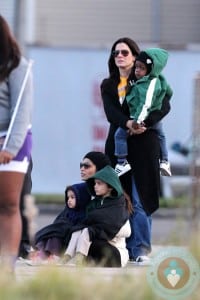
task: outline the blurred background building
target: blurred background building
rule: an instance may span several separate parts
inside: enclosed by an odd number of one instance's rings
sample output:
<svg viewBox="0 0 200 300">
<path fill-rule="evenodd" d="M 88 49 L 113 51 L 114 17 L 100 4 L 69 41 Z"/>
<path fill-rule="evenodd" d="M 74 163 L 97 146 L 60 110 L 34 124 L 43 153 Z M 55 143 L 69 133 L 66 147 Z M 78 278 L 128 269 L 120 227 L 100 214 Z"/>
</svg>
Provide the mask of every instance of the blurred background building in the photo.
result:
<svg viewBox="0 0 200 300">
<path fill-rule="evenodd" d="M 200 71 L 200 0 L 192 0 L 83 0 L 0 0 L 0 13 L 7 19 L 27 58 L 32 58 L 35 62 L 33 67 L 35 92 L 35 103 L 33 121 L 34 146 L 33 151 L 34 168 L 33 173 L 33 191 L 43 193 L 63 193 L 66 185 L 79 181 L 79 162 L 86 151 L 93 150 L 103 150 L 107 131 L 108 123 L 104 115 L 99 89 L 100 82 L 107 74 L 107 61 L 112 43 L 121 36 L 128 36 L 137 41 L 141 48 L 152 46 L 159 46 L 168 50 L 170 54 L 169 60 L 164 72 L 174 91 L 172 102 L 172 109 L 168 116 L 164 119 L 164 123 L 169 149 L 174 142 L 180 142 L 188 147 L 192 142 L 193 130 L 192 126 L 194 89 L 194 79 Z M 188 175 L 188 158 L 170 151 L 170 158 L 173 162 L 174 170 L 182 166 L 181 180 L 187 190 L 187 178 L 183 179 L 183 175 Z M 165 193 L 170 194 L 170 186 L 175 177 L 166 183 Z"/>
<path fill-rule="evenodd" d="M 15 32 L 25 43 L 43 46 L 82 47 L 105 47 L 111 44 L 111 42 L 120 36 L 130 36 L 140 43 L 158 43 L 169 48 L 187 48 L 188 44 L 195 44 L 200 42 L 200 37 L 199 33 L 200 29 L 200 0 L 123 0 L 123 2 L 115 0 L 32 0 L 0 0 L 1 13 L 6 15 Z M 23 32 L 23 36 L 19 35 Z"/>
</svg>

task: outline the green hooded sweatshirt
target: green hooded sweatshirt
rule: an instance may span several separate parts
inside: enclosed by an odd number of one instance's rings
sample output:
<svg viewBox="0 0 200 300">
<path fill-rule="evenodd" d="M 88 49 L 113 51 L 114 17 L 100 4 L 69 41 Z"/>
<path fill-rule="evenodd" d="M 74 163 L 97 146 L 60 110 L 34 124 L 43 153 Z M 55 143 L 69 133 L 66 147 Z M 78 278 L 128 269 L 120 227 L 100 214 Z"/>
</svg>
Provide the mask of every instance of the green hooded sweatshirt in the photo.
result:
<svg viewBox="0 0 200 300">
<path fill-rule="evenodd" d="M 134 83 L 126 97 L 126 100 L 128 104 L 131 118 L 135 120 L 139 124 L 145 120 L 149 114 L 151 112 L 155 110 L 160 110 L 161 108 L 164 97 L 167 93 L 171 97 L 173 93 L 171 88 L 164 77 L 161 73 L 165 66 L 167 62 L 168 58 L 168 53 L 166 50 L 159 48 L 147 48 L 144 52 L 152 59 L 153 63 L 151 72 L 148 75 L 141 78 Z"/>
<path fill-rule="evenodd" d="M 88 228 L 91 241 L 95 239 L 105 240 L 108 241 L 114 238 L 121 228 L 129 218 L 129 214 L 127 209 L 126 202 L 125 198 L 123 194 L 123 190 L 119 179 L 113 168 L 111 166 L 107 166 L 97 172 L 94 176 L 90 177 L 87 181 L 88 188 L 92 195 L 95 195 L 94 186 L 95 182 L 93 180 L 98 179 L 108 184 L 113 188 L 114 193 L 110 196 L 103 197 L 97 196 L 91 201 L 91 205 L 88 207 L 86 219 L 85 220 L 83 226 Z M 80 231 L 80 225 L 78 229 Z"/>
<path fill-rule="evenodd" d="M 97 179 L 98 179 L 106 183 L 112 187 L 113 188 L 115 197 L 119 197 L 123 195 L 123 191 L 119 178 L 114 170 L 111 166 L 107 166 L 97 172 L 91 177 L 87 180 L 88 187 L 90 192 L 93 196 L 95 196 L 94 185 L 94 180 Z"/>
</svg>

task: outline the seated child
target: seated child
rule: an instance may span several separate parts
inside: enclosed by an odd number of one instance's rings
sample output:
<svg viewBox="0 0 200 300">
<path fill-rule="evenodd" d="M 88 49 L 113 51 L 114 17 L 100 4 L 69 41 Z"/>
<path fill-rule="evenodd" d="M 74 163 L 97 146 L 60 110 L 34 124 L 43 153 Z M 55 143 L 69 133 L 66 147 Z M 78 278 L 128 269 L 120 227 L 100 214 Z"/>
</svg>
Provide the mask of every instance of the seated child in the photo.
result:
<svg viewBox="0 0 200 300">
<path fill-rule="evenodd" d="M 128 260 L 128 253 L 126 246 L 125 239 L 130 236 L 131 232 L 129 221 L 129 214 L 120 181 L 113 168 L 108 165 L 87 180 L 87 184 L 91 194 L 95 196 L 88 207 L 87 212 L 87 216 L 82 225 L 78 225 L 75 231 L 73 232 L 64 255 L 63 261 L 68 263 L 67 265 L 83 265 L 88 255 L 91 244 L 94 240 L 104 240 L 116 247 L 119 252 L 120 261 L 119 262 L 119 266 L 124 266 Z"/>
<path fill-rule="evenodd" d="M 66 188 L 65 195 L 66 208 L 57 216 L 53 223 L 39 230 L 35 235 L 35 251 L 31 255 L 31 264 L 39 264 L 45 262 L 52 262 L 58 260 L 59 256 L 64 253 L 65 246 L 71 236 L 71 228 L 76 225 L 80 223 L 85 219 L 86 213 L 86 206 L 91 199 L 86 183 L 75 184 Z"/>
</svg>

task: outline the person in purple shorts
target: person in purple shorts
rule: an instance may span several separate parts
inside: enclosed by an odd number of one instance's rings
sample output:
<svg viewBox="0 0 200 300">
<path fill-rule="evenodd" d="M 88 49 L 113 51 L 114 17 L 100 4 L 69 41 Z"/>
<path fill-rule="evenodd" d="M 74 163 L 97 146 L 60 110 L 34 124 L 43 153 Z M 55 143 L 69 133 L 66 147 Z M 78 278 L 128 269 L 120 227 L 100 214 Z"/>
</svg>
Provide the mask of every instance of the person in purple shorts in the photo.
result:
<svg viewBox="0 0 200 300">
<path fill-rule="evenodd" d="M 21 231 L 22 227 L 19 204 L 24 178 L 28 168 L 31 156 L 32 144 L 31 122 L 32 106 L 32 75 L 29 63 L 22 55 L 18 44 L 11 32 L 8 24 L 4 18 L 0 15 L 0 105 L 0 253 L 1 259 L 0 264 L 8 270 L 13 272 L 21 237 Z"/>
</svg>

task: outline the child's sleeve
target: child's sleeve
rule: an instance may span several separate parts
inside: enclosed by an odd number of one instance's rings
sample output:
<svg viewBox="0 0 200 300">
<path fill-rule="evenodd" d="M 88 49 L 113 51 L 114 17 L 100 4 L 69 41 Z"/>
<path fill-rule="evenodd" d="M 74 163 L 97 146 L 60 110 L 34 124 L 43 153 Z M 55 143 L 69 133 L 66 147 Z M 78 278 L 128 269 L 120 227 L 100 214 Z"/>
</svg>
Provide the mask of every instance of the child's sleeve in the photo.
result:
<svg viewBox="0 0 200 300">
<path fill-rule="evenodd" d="M 133 117 L 134 120 L 139 124 L 143 122 L 147 117 L 149 113 L 151 108 L 154 104 L 155 98 L 156 100 L 156 95 L 158 91 L 156 88 L 157 84 L 157 78 L 153 78 L 148 85 L 146 83 L 143 87 L 143 88 L 138 89 L 138 94 L 139 100 L 138 98 L 138 103 L 135 114 Z"/>
</svg>

